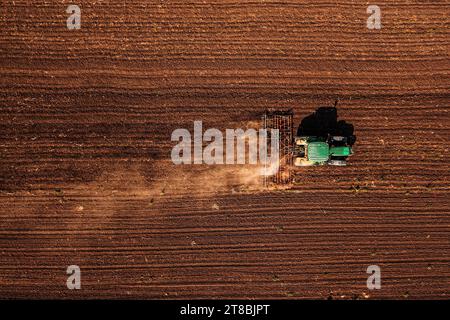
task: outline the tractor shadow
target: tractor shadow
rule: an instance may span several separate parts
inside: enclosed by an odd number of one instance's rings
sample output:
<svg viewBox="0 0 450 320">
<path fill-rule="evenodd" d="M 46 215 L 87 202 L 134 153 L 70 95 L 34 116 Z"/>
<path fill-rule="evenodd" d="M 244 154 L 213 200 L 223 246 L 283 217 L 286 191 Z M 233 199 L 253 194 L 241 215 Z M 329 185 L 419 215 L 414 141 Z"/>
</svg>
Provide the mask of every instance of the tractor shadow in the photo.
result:
<svg viewBox="0 0 450 320">
<path fill-rule="evenodd" d="M 297 131 L 297 136 L 307 136 L 328 137 L 329 135 L 346 137 L 348 145 L 352 146 L 356 141 L 356 137 L 354 134 L 354 126 L 344 120 L 338 120 L 337 109 L 336 107 L 319 107 L 316 111 L 302 119 Z"/>
</svg>

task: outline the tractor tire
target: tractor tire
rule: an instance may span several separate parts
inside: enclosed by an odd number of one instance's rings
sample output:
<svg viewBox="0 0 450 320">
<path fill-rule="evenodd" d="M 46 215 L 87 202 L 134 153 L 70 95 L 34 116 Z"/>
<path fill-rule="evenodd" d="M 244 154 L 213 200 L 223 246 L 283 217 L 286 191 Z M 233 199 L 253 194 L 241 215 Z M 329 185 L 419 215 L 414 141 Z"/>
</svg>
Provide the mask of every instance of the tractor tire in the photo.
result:
<svg viewBox="0 0 450 320">
<path fill-rule="evenodd" d="M 346 166 L 347 164 L 348 163 L 344 160 L 341 160 L 333 159 L 328 161 L 328 165 L 339 166 Z"/>
<path fill-rule="evenodd" d="M 347 138 L 344 136 L 330 136 L 329 141 L 330 144 L 333 145 L 345 145 L 346 141 L 347 143 Z"/>
</svg>

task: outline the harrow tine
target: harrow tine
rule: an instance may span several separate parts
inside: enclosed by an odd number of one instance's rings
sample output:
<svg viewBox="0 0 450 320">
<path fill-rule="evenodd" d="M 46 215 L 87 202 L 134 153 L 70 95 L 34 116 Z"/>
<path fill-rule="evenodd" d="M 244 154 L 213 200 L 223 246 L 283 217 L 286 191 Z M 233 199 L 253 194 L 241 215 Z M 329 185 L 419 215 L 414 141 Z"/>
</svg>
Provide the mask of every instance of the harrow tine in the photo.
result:
<svg viewBox="0 0 450 320">
<path fill-rule="evenodd" d="M 264 176 L 264 185 L 267 186 L 271 183 L 280 184 L 288 184 L 292 182 L 293 176 L 291 168 L 293 164 L 293 111 L 292 109 L 285 111 L 266 111 L 263 116 L 263 128 L 267 130 L 274 129 L 279 129 L 279 142 L 280 150 L 279 148 L 280 156 L 279 155 L 280 162 L 279 169 L 275 175 L 271 176 Z"/>
</svg>

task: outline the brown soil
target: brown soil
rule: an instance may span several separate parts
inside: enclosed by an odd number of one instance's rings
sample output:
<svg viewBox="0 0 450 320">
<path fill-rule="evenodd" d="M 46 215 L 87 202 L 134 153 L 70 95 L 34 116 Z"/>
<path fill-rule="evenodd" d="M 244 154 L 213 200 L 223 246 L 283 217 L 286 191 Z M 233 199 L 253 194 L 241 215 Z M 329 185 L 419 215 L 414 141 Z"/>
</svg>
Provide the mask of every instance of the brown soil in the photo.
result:
<svg viewBox="0 0 450 320">
<path fill-rule="evenodd" d="M 0 10 L 0 298 L 343 298 L 448 299 L 450 295 L 450 236 L 449 159 L 450 126 L 448 2 L 380 1 L 383 29 L 371 31 L 366 28 L 366 4 L 344 1 L 188 1 L 174 1 L 137 1 L 122 3 L 77 1 L 82 9 L 82 30 L 69 32 L 66 27 L 66 3 L 33 4 L 29 1 L 5 1 Z M 175 128 L 192 128 L 194 120 L 203 120 L 204 127 L 235 128 L 252 125 L 266 108 L 294 108 L 297 123 L 319 106 L 332 104 L 336 98 L 340 98 L 339 117 L 353 124 L 358 140 L 348 168 L 320 167 L 298 169 L 294 187 L 264 190 L 255 182 L 254 168 L 242 167 L 174 166 L 170 161 L 171 133 Z M 382 290 L 366 290 L 366 266 L 378 264 L 382 271 Z M 82 290 L 67 290 L 65 269 L 74 263 L 82 269 Z"/>
</svg>

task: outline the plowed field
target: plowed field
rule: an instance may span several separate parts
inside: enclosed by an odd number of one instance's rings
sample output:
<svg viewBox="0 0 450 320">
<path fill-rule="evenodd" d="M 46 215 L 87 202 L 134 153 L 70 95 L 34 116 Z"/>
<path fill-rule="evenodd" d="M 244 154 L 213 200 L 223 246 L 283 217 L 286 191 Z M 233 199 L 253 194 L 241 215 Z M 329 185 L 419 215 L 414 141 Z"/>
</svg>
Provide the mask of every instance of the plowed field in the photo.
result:
<svg viewBox="0 0 450 320">
<path fill-rule="evenodd" d="M 76 2 L 81 8 L 81 30 L 68 30 L 66 25 L 68 1 L 3 1 L 0 10 L 0 298 L 156 298 L 160 299 L 233 298 L 313 298 L 326 299 L 379 298 L 410 299 L 425 298 L 448 299 L 450 295 L 450 232 L 449 161 L 450 124 L 449 1 L 378 1 L 382 14 L 382 30 L 369 30 L 366 26 L 368 3 L 361 1 L 210 1 L 80 1 Z M 266 108 L 294 109 L 296 123 L 320 106 L 332 104 L 339 98 L 338 117 L 354 125 L 357 141 L 348 167 L 314 167 L 297 169 L 292 187 L 263 189 L 257 182 L 253 166 L 174 165 L 171 161 L 171 132 L 179 127 L 193 131 L 193 121 L 202 120 L 204 128 L 246 128 L 258 121 Z M 77 264 L 81 268 L 82 290 L 66 289 L 66 267 Z M 378 265 L 381 269 L 382 289 L 367 290 L 367 266 Z"/>
</svg>

